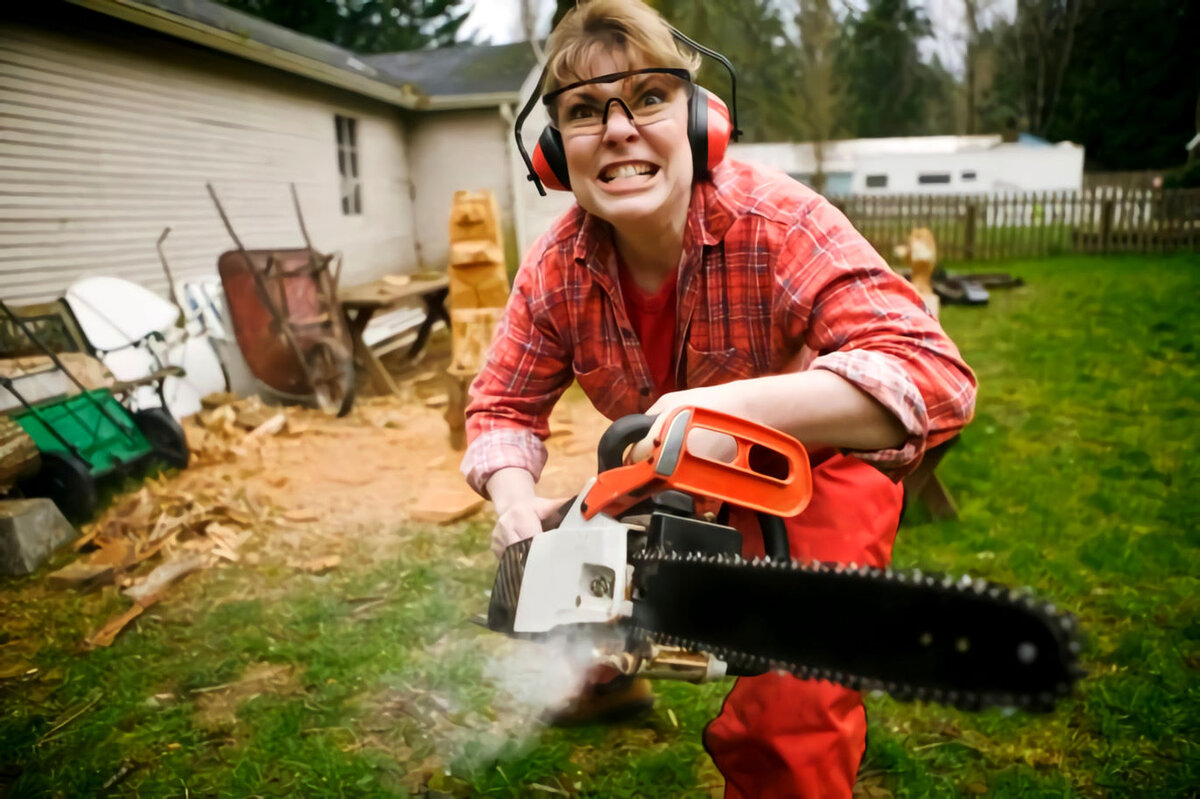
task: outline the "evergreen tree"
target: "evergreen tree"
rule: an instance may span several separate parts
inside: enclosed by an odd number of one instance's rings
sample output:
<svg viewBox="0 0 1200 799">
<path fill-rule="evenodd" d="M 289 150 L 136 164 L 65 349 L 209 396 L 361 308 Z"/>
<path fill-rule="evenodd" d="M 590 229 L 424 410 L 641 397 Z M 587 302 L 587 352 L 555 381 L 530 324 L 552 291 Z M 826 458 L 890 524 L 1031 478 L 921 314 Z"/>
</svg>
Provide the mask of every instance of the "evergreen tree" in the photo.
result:
<svg viewBox="0 0 1200 799">
<path fill-rule="evenodd" d="M 795 20 L 800 37 L 796 81 L 803 104 L 797 126 L 813 144 L 816 168 L 811 180 L 812 188 L 824 192 L 826 179 L 825 166 L 825 142 L 836 138 L 840 107 L 843 101 L 837 70 L 836 58 L 840 45 L 841 26 L 829 0 L 800 0 Z"/>
<path fill-rule="evenodd" d="M 1073 54 L 1064 73 L 1058 104 L 1046 118 L 1041 132 L 1053 140 L 1067 139 L 1084 145 L 1090 162 L 1097 167 L 1114 170 L 1167 168 L 1186 161 L 1185 144 L 1196 132 L 1194 115 L 1200 90 L 1200 61 L 1197 41 L 1200 36 L 1200 4 L 1170 0 L 1146 0 L 1133 4 L 1116 0 L 1090 0 L 1076 30 Z"/>
<path fill-rule="evenodd" d="M 907 0 L 870 0 L 864 10 L 848 19 L 848 30 L 840 60 L 840 69 L 853 102 L 845 106 L 845 127 L 861 137 L 911 136 L 934 132 L 928 109 L 928 96 L 937 91 L 937 82 L 929 67 L 920 60 L 918 41 L 931 34 L 929 22 L 922 13 Z"/>
<path fill-rule="evenodd" d="M 801 139 L 804 135 L 797 123 L 803 105 L 797 82 L 797 48 L 787 34 L 779 4 L 771 0 L 651 0 L 651 4 L 673 25 L 694 40 L 725 55 L 733 64 L 737 77 L 737 102 L 740 126 L 745 135 L 742 141 L 784 141 Z M 730 85 L 727 71 L 716 61 L 705 57 L 697 81 L 730 103 Z"/>
<path fill-rule="evenodd" d="M 224 4 L 310 36 L 330 42 L 360 54 L 392 52 L 450 45 L 455 42 L 460 28 L 472 8 L 470 0 L 305 0 L 219 0 Z"/>
</svg>

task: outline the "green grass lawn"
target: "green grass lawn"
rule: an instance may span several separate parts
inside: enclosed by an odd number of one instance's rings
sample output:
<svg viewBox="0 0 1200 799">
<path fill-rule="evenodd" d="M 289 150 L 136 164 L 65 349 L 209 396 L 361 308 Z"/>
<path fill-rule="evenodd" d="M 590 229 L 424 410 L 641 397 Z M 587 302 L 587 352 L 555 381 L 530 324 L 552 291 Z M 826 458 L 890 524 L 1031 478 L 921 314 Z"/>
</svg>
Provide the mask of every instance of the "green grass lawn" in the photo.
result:
<svg viewBox="0 0 1200 799">
<path fill-rule="evenodd" d="M 318 577 L 269 563 L 233 566 L 192 576 L 124 632 L 110 649 L 80 652 L 81 638 L 125 603 L 112 589 L 83 595 L 43 588 L 44 572 L 0 586 L 0 796 L 390 796 L 425 791 L 442 796 L 706 796 L 719 781 L 699 742 L 700 731 L 718 708 L 728 685 L 658 684 L 661 700 L 650 718 L 632 726 L 543 730 L 524 706 L 496 696 L 487 678 L 505 640 L 463 622 L 485 608 L 494 562 L 485 550 L 489 524 L 478 521 L 444 528 L 408 530 L 404 557 L 380 562 L 365 547 L 332 573 Z M 896 564 L 971 574 L 1032 589 L 1076 613 L 1088 632 L 1087 680 L 1050 716 L 992 711 L 976 714 L 869 698 L 870 738 L 861 782 L 870 796 L 1195 796 L 1200 782 L 1200 468 L 1192 455 L 1200 435 L 1200 256 L 1067 258 L 997 265 L 1027 280 L 1023 288 L 995 292 L 987 308 L 946 307 L 942 319 L 981 379 L 977 418 L 938 471 L 961 509 L 958 521 L 933 523 L 911 508 L 896 547 Z"/>
</svg>

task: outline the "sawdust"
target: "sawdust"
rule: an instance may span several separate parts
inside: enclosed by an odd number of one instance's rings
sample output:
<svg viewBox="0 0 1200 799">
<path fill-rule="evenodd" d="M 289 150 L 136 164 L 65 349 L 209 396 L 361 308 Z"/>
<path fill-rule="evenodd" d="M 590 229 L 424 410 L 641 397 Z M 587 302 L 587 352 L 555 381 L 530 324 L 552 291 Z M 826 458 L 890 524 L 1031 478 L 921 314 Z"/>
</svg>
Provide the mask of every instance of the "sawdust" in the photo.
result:
<svg viewBox="0 0 1200 799">
<path fill-rule="evenodd" d="M 441 410 L 427 403 L 444 389 L 441 373 L 436 365 L 401 384 L 401 395 L 361 399 L 347 416 L 335 419 L 311 408 L 270 406 L 256 397 L 241 399 L 227 393 L 205 397 L 203 410 L 183 423 L 193 457 L 187 469 L 147 479 L 138 489 L 118 497 L 96 520 L 85 526 L 75 546 L 83 556 L 51 577 L 55 585 L 89 589 L 114 582 L 140 605 L 139 586 L 162 564 L 203 557 L 204 568 L 273 562 L 316 575 L 338 567 L 352 551 L 371 551 L 377 558 L 396 554 L 422 525 L 449 523 L 480 514 L 481 505 L 458 471 L 462 455 L 449 446 L 449 429 Z M 567 498 L 574 495 L 595 472 L 595 447 L 607 423 L 576 391 L 558 404 L 551 416 L 550 457 L 538 491 L 542 496 Z M 132 606 L 92 633 L 88 645 L 108 645 L 137 613 Z M 492 506 L 482 505 L 482 519 L 487 523 Z M 157 602 L 169 589 L 162 589 L 152 597 Z"/>
</svg>

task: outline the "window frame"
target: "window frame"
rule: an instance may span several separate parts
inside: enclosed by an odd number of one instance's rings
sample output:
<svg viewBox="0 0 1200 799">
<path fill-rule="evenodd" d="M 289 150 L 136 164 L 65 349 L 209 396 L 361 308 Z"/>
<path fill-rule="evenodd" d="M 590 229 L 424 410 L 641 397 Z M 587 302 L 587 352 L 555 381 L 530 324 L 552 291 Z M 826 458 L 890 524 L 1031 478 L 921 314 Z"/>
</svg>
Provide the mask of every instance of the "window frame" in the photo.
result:
<svg viewBox="0 0 1200 799">
<path fill-rule="evenodd" d="M 358 216 L 363 214 L 362 199 L 362 188 L 360 154 L 358 146 L 358 118 L 335 113 L 335 131 L 342 215 L 347 216 Z"/>
</svg>

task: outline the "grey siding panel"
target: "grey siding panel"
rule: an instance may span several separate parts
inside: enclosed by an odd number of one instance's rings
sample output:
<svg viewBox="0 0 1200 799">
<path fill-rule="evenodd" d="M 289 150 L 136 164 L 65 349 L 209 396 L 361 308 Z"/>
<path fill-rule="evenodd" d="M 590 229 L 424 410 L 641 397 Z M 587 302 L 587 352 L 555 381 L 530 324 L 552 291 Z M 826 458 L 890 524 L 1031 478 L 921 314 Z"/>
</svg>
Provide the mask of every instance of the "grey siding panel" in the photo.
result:
<svg viewBox="0 0 1200 799">
<path fill-rule="evenodd" d="M 177 279 L 214 274 L 217 256 L 232 246 L 205 190 L 205 181 L 214 183 L 240 236 L 248 247 L 302 246 L 288 188 L 295 183 L 315 246 L 345 253 L 344 285 L 417 268 L 405 125 L 401 114 L 389 105 L 134 28 L 95 32 L 68 21 L 53 31 L 31 23 L 6 24 L 0 31 L 0 296 L 13 303 L 38 302 L 59 296 L 74 280 L 90 275 L 118 275 L 164 293 L 166 285 L 154 243 L 165 226 L 173 228 L 165 249 Z M 365 213 L 358 217 L 341 214 L 333 116 L 337 113 L 357 118 Z"/>
</svg>

